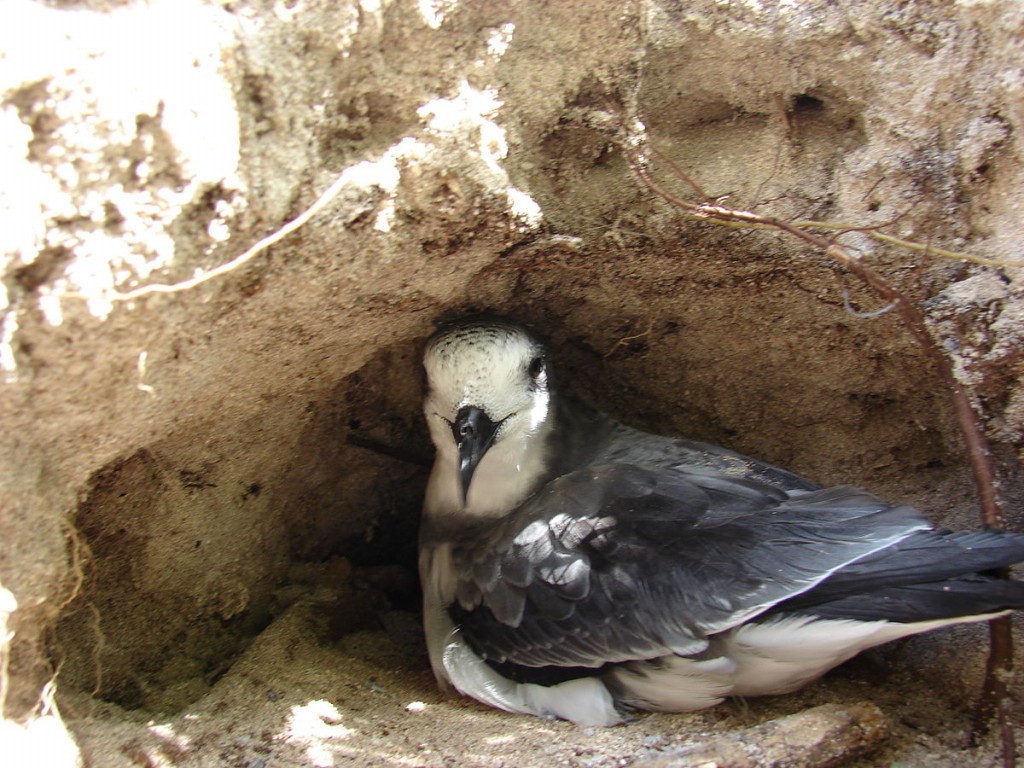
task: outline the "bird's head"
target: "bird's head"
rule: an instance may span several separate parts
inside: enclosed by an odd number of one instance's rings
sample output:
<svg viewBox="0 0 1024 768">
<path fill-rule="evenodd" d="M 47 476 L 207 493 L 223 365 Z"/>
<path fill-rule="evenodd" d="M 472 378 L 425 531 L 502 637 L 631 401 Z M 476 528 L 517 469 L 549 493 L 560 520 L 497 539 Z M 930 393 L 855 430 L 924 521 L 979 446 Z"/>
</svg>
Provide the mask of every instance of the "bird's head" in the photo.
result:
<svg viewBox="0 0 1024 768">
<path fill-rule="evenodd" d="M 465 503 L 473 477 L 485 454 L 501 454 L 512 463 L 518 465 L 518 456 L 528 448 L 529 442 L 544 427 L 549 413 L 550 397 L 547 352 L 543 342 L 529 330 L 513 322 L 491 318 L 471 318 L 443 328 L 428 341 L 424 357 L 428 385 L 424 408 L 433 441 L 439 453 L 454 460 L 458 467 L 462 502 Z"/>
</svg>

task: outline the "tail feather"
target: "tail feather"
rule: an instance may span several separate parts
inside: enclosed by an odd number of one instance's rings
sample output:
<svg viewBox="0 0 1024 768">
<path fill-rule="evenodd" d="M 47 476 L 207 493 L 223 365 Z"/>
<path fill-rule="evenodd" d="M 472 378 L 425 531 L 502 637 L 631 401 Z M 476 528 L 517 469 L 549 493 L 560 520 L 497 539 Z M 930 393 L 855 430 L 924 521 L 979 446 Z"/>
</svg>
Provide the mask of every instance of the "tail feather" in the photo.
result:
<svg viewBox="0 0 1024 768">
<path fill-rule="evenodd" d="M 991 572 L 1024 560 L 1024 535 L 993 530 L 962 532 L 941 530 L 916 532 L 897 543 L 840 569 L 813 589 L 776 606 L 771 613 L 782 614 L 799 613 L 842 618 L 884 619 L 903 622 L 980 615 L 1024 606 L 1024 585 L 995 578 Z"/>
<path fill-rule="evenodd" d="M 884 588 L 798 608 L 793 613 L 831 619 L 851 619 L 861 621 L 885 621 L 907 623 L 1000 614 L 1008 610 L 1024 608 L 1024 583 L 978 574 L 943 581 Z"/>
</svg>

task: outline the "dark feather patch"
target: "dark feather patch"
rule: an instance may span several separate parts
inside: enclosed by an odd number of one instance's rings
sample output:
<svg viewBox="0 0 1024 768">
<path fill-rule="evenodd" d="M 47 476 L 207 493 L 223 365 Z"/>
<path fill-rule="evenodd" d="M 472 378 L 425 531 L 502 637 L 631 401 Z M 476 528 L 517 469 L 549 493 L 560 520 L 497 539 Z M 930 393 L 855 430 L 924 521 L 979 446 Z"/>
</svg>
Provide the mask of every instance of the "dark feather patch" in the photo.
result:
<svg viewBox="0 0 1024 768">
<path fill-rule="evenodd" d="M 849 619 L 861 621 L 885 621 L 907 623 L 991 614 L 1004 610 L 1024 608 L 1024 583 L 979 575 L 972 575 L 945 581 L 877 589 L 872 592 L 852 595 L 841 599 L 804 607 L 792 612 L 827 619 Z"/>
<path fill-rule="evenodd" d="M 554 480 L 517 511 L 484 532 L 463 534 L 452 549 L 459 579 L 458 595 L 480 595 L 474 605 L 461 599 L 450 611 L 468 644 L 481 656 L 529 666 L 577 666 L 591 668 L 610 662 L 703 650 L 707 637 L 816 586 L 828 573 L 895 543 L 927 525 L 917 512 L 907 507 L 892 507 L 859 489 L 797 490 L 793 495 L 744 475 L 730 476 L 713 471 L 659 472 L 617 464 L 586 468 Z M 490 582 L 495 562 L 500 575 L 496 584 Z"/>
</svg>

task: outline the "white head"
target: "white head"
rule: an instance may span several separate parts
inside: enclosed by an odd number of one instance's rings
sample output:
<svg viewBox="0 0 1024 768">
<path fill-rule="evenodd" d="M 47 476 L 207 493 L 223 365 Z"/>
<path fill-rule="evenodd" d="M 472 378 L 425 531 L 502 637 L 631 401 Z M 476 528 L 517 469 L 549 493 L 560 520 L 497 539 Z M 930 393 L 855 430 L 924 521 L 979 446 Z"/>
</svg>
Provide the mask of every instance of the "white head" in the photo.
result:
<svg viewBox="0 0 1024 768">
<path fill-rule="evenodd" d="M 540 458 L 543 441 L 536 439 L 546 426 L 550 400 L 547 353 L 543 343 L 527 329 L 512 322 L 488 318 L 465 320 L 441 330 L 428 343 L 424 357 L 428 388 L 424 408 L 441 471 L 456 474 L 461 506 L 490 506 L 511 500 L 494 498 L 508 492 L 510 485 L 520 484 L 530 478 L 514 476 L 529 470 L 528 463 Z M 488 498 L 474 492 L 473 478 L 491 488 Z"/>
</svg>

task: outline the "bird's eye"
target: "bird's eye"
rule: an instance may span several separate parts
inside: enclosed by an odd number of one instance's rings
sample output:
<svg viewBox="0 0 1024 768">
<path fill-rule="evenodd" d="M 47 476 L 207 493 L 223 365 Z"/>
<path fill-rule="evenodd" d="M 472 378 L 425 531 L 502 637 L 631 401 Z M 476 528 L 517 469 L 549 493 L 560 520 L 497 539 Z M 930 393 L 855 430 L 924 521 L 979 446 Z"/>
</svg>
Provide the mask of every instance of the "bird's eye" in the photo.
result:
<svg viewBox="0 0 1024 768">
<path fill-rule="evenodd" d="M 536 380 L 544 373 L 545 368 L 545 364 L 542 357 L 535 357 L 530 363 L 528 370 L 530 378 Z"/>
</svg>

